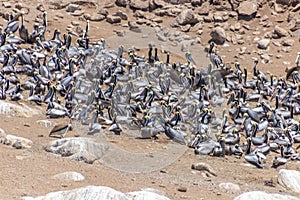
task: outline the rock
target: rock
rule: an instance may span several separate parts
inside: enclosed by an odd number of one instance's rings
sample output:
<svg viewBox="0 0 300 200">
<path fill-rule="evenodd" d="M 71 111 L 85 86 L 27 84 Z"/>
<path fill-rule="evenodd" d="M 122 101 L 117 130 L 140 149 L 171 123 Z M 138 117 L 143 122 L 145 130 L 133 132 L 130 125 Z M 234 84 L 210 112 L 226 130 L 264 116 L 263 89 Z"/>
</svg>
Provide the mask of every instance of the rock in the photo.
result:
<svg viewBox="0 0 300 200">
<path fill-rule="evenodd" d="M 275 26 L 274 31 L 274 33 L 278 35 L 280 37 L 284 37 L 288 36 L 288 31 L 287 31 L 284 29 L 278 26 Z"/>
<path fill-rule="evenodd" d="M 262 59 L 262 63 L 265 63 L 263 64 L 268 63 L 269 63 L 271 58 L 270 57 L 268 54 L 261 54 L 260 57 Z"/>
<path fill-rule="evenodd" d="M 180 43 L 181 47 L 181 51 L 184 52 L 185 52 L 189 51 L 190 47 L 194 42 L 193 40 L 184 40 L 186 41 L 181 41 Z"/>
<path fill-rule="evenodd" d="M 77 11 L 71 12 L 72 17 L 73 16 L 80 16 L 84 14 L 84 11 L 79 10 L 75 10 Z"/>
<path fill-rule="evenodd" d="M 224 22 L 223 16 L 219 13 L 215 13 L 213 16 L 213 18 L 214 22 L 219 23 L 220 22 Z"/>
<path fill-rule="evenodd" d="M 76 33 L 80 34 L 79 35 L 83 34 L 83 28 L 82 30 L 81 26 L 77 26 L 75 29 Z"/>
<path fill-rule="evenodd" d="M 234 198 L 234 200 L 280 200 L 299 200 L 299 198 L 287 195 L 276 194 L 272 194 L 260 191 L 250 191 L 252 192 L 247 192 L 242 194 L 237 197 Z"/>
<path fill-rule="evenodd" d="M 51 9 L 53 9 L 57 10 L 66 8 L 69 4 L 68 2 L 56 1 L 52 1 L 48 3 L 50 4 L 49 8 Z"/>
<path fill-rule="evenodd" d="M 234 30 L 237 31 L 239 31 L 241 28 L 241 24 L 240 23 L 236 23 L 234 26 Z"/>
<path fill-rule="evenodd" d="M 112 24 L 115 23 L 120 23 L 121 21 L 121 17 L 118 16 L 108 15 L 106 19 L 106 21 Z"/>
<path fill-rule="evenodd" d="M 158 40 L 161 41 L 166 42 L 167 40 L 167 38 L 163 35 L 159 33 L 156 34 Z"/>
<path fill-rule="evenodd" d="M 87 163 L 91 164 L 96 160 L 100 159 L 108 149 L 108 145 L 107 145 L 103 143 L 96 142 L 96 140 L 91 138 L 86 138 L 82 137 L 78 138 L 74 137 L 75 138 L 65 138 L 56 140 L 49 143 L 44 149 L 48 152 L 55 153 L 53 154 L 58 154 L 65 157 L 69 157 L 77 161 L 83 161 Z"/>
<path fill-rule="evenodd" d="M 290 11 L 295 12 L 296 12 L 300 10 L 300 4 L 299 3 Z"/>
<path fill-rule="evenodd" d="M 79 26 L 80 24 L 80 22 L 78 21 L 71 21 L 71 25 L 74 26 Z"/>
<path fill-rule="evenodd" d="M 129 6 L 130 4 L 130 8 L 137 10 L 143 10 L 145 11 L 149 9 L 149 0 L 131 0 Z"/>
<path fill-rule="evenodd" d="M 127 20 L 128 18 L 127 14 L 126 13 L 119 10 L 114 14 L 112 15 L 117 16 L 118 16 L 123 20 Z"/>
<path fill-rule="evenodd" d="M 182 12 L 176 17 L 176 21 L 177 21 L 179 25 L 183 25 L 190 24 L 192 25 L 197 23 L 198 21 L 198 19 L 196 17 L 194 12 L 190 9 L 184 9 L 186 10 L 182 10 Z"/>
<path fill-rule="evenodd" d="M 139 25 L 134 21 L 128 21 L 128 24 L 129 30 L 137 33 L 141 33 L 141 29 Z"/>
<path fill-rule="evenodd" d="M 226 33 L 224 29 L 220 27 L 215 27 L 217 28 L 214 28 L 210 34 L 211 38 L 212 36 L 212 42 L 213 40 L 216 44 L 220 45 L 223 45 L 225 43 L 226 39 Z"/>
<path fill-rule="evenodd" d="M 25 7 L 24 7 L 22 3 L 18 3 L 14 4 L 14 7 L 19 10 L 21 10 L 23 8 L 27 8 Z"/>
<path fill-rule="evenodd" d="M 107 9 L 99 9 L 97 12 L 97 14 L 100 14 L 105 16 L 105 17 L 109 15 L 109 13 Z"/>
<path fill-rule="evenodd" d="M 297 30 L 293 32 L 292 33 L 292 37 L 300 37 L 300 29 L 298 30 Z"/>
<path fill-rule="evenodd" d="M 286 188 L 295 192 L 300 193 L 300 172 L 295 170 L 280 169 L 279 174 L 278 180 L 279 184 Z"/>
<path fill-rule="evenodd" d="M 136 192 L 132 192 L 126 193 L 126 196 L 131 200 L 170 200 L 170 199 L 162 195 L 160 195 L 154 192 L 146 191 L 134 191 Z"/>
<path fill-rule="evenodd" d="M 186 32 L 188 32 L 190 30 L 191 26 L 190 24 L 187 24 L 181 27 L 181 31 Z"/>
<path fill-rule="evenodd" d="M 210 15 L 204 16 L 203 20 L 205 21 L 203 22 L 208 22 L 208 23 L 213 21 L 214 19 L 212 14 L 208 14 Z"/>
<path fill-rule="evenodd" d="M 213 175 L 213 176 L 217 176 L 217 175 L 214 169 L 209 165 L 205 163 L 199 162 L 200 163 L 192 164 L 191 168 L 195 170 L 202 171 L 206 171 Z"/>
<path fill-rule="evenodd" d="M 127 33 L 123 30 L 119 30 L 121 31 L 116 31 L 116 34 L 120 37 L 124 37 L 126 34 Z"/>
<path fill-rule="evenodd" d="M 115 4 L 118 6 L 125 7 L 126 7 L 129 1 L 130 0 L 116 0 Z"/>
<path fill-rule="evenodd" d="M 12 135 L 7 135 L 3 133 L 0 136 L 0 143 L 7 145 L 9 145 L 17 149 L 31 148 L 33 144 L 34 143 L 30 140 L 25 138 Z"/>
<path fill-rule="evenodd" d="M 157 18 L 153 18 L 151 21 L 158 23 L 162 23 L 163 22 L 163 18 L 159 17 L 155 17 Z"/>
<path fill-rule="evenodd" d="M 40 113 L 39 111 L 32 108 L 23 103 L 19 102 L 18 105 L 16 104 L 4 101 L 0 101 L 0 114 L 7 115 L 17 116 L 24 117 L 31 117 Z"/>
<path fill-rule="evenodd" d="M 227 182 L 225 183 L 220 183 L 219 186 L 220 190 L 224 193 L 231 193 L 233 194 L 238 193 L 240 192 L 240 188 L 239 185 L 233 183 Z"/>
<path fill-rule="evenodd" d="M 284 46 L 293 46 L 294 42 L 294 40 L 292 39 L 285 39 L 281 41 L 281 44 Z"/>
<path fill-rule="evenodd" d="M 76 12 L 74 11 L 79 10 L 79 5 L 75 4 L 72 4 L 72 3 L 68 5 L 66 11 L 67 12 Z"/>
<path fill-rule="evenodd" d="M 168 200 L 170 199 L 166 197 L 153 192 L 145 191 L 140 191 L 130 192 L 125 194 L 121 192 L 115 190 L 109 187 L 101 186 L 88 186 L 79 188 L 76 189 L 63 191 L 53 192 L 49 193 L 44 196 L 40 196 L 35 198 L 31 197 L 23 197 L 22 200 L 51 200 L 56 199 L 54 200 L 76 199 L 83 199 L 90 200 L 94 199 L 103 200 L 111 199 L 118 200 Z"/>
<path fill-rule="evenodd" d="M 62 172 L 64 173 L 57 174 L 52 177 L 54 179 L 60 180 L 63 181 L 75 181 L 73 182 L 81 181 L 85 180 L 85 177 L 81 174 L 77 172 Z"/>
<path fill-rule="evenodd" d="M 270 43 L 270 40 L 268 39 L 262 39 L 257 42 L 259 50 L 260 49 L 267 49 Z"/>
<path fill-rule="evenodd" d="M 43 126 L 47 128 L 54 126 L 53 125 L 53 123 L 51 121 L 47 120 L 38 120 L 37 122 L 38 124 Z"/>
<path fill-rule="evenodd" d="M 100 14 L 95 14 L 90 17 L 90 21 L 94 21 L 98 22 L 104 20 L 106 17 L 104 15 Z"/>
<path fill-rule="evenodd" d="M 180 192 L 187 192 L 187 187 L 183 186 L 181 186 L 176 189 Z"/>
<path fill-rule="evenodd" d="M 155 5 L 160 8 L 164 8 L 162 7 L 167 6 L 167 3 L 163 0 L 152 0 Z"/>
<path fill-rule="evenodd" d="M 167 15 L 167 11 L 165 10 L 156 10 L 155 9 L 154 14 L 158 16 L 163 16 Z"/>
<path fill-rule="evenodd" d="M 203 2 L 203 0 L 191 0 L 191 2 L 192 6 L 197 7 L 197 6 L 201 6 Z"/>
<path fill-rule="evenodd" d="M 245 0 L 247 1 L 243 1 L 239 4 L 238 11 L 238 15 L 239 19 L 249 20 L 255 17 L 258 9 L 258 6 L 256 0 Z"/>
<path fill-rule="evenodd" d="M 276 14 L 279 13 L 284 13 L 286 10 L 287 9 L 282 6 L 278 4 L 276 4 L 275 3 L 274 8 Z"/>
<path fill-rule="evenodd" d="M 284 5 L 291 5 L 289 4 L 293 1 L 291 0 L 276 0 L 276 3 Z"/>
<path fill-rule="evenodd" d="M 152 127 L 142 127 L 141 130 L 141 134 L 140 138 L 143 139 L 150 138 L 157 135 L 160 131 L 159 129 Z"/>
<path fill-rule="evenodd" d="M 28 199 L 35 200 L 42 200 L 40 199 L 46 200 L 57 199 L 55 200 L 74 199 L 87 199 L 85 200 L 92 199 L 110 199 L 123 200 L 127 200 L 130 198 L 127 198 L 125 194 L 108 187 L 100 186 L 85 186 L 87 187 L 83 187 L 76 189 L 63 191 L 53 192 L 46 194 L 45 196 L 34 198 L 26 197 L 22 199 L 25 200 L 30 200 Z"/>
<path fill-rule="evenodd" d="M 295 23 L 290 29 L 292 32 L 296 31 L 300 29 L 300 19 L 297 19 Z"/>
<path fill-rule="evenodd" d="M 3 2 L 2 4 L 4 8 L 11 8 L 11 4 L 8 2 Z"/>
<path fill-rule="evenodd" d="M 58 13 L 54 15 L 57 17 L 63 19 L 64 17 L 65 16 L 61 13 Z"/>
</svg>

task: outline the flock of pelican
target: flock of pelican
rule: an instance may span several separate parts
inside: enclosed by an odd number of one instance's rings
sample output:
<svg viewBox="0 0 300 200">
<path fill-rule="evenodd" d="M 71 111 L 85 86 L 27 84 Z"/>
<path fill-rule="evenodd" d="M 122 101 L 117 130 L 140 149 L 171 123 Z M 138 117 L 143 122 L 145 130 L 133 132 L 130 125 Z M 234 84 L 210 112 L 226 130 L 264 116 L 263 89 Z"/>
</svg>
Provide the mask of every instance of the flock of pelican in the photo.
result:
<svg viewBox="0 0 300 200">
<path fill-rule="evenodd" d="M 122 134 L 124 125 L 131 130 L 138 130 L 143 138 L 156 138 L 163 134 L 175 142 L 194 148 L 196 154 L 218 156 L 232 155 L 243 156 L 245 160 L 259 168 L 264 168 L 263 159 L 272 152 L 274 156 L 272 167 L 283 165 L 289 160 L 300 160 L 300 155 L 296 153 L 296 143 L 300 142 L 299 120 L 295 119 L 300 113 L 300 105 L 299 52 L 296 59 L 296 66 L 286 70 L 286 77 L 278 77 L 272 74 L 268 75 L 257 69 L 258 60 L 254 60 L 251 78 L 246 68 L 237 63 L 232 68 L 224 64 L 222 58 L 214 50 L 214 42 L 210 43 L 208 53 L 211 63 L 207 68 L 198 69 L 191 53 L 187 52 L 185 56 L 186 63 L 171 62 L 169 52 L 159 55 L 158 48 L 148 45 L 148 56 L 141 56 L 133 49 L 126 50 L 121 46 L 116 50 L 106 49 L 104 39 L 92 44 L 89 38 L 89 21 L 87 21 L 84 33 L 73 43 L 71 35 L 63 34 L 56 28 L 51 39 L 46 39 L 45 34 L 47 28 L 47 16 L 46 11 L 43 15 L 43 24 L 35 25 L 31 34 L 24 25 L 22 15 L 10 16 L 7 24 L 0 34 L 0 61 L 2 65 L 0 75 L 0 96 L 1 100 L 20 101 L 28 101 L 38 105 L 46 105 L 46 115 L 50 118 L 70 118 L 70 124 L 56 126 L 52 129 L 49 136 L 57 136 L 64 137 L 72 127 L 72 120 L 88 128 L 86 134 L 93 135 L 106 129 L 117 135 Z"/>
</svg>

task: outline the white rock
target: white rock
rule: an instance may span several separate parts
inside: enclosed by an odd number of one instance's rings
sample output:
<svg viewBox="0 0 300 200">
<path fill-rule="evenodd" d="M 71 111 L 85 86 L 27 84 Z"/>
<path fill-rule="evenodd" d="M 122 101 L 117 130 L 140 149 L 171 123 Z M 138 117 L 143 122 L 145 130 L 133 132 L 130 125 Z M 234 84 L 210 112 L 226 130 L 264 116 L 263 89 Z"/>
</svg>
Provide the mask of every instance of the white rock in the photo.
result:
<svg viewBox="0 0 300 200">
<path fill-rule="evenodd" d="M 240 188 L 239 185 L 233 183 L 227 182 L 225 183 L 221 183 L 219 184 L 219 188 L 220 188 L 222 192 L 228 193 L 232 193 L 232 194 L 240 192 Z"/>
<path fill-rule="evenodd" d="M 108 187 L 100 186 L 86 186 L 88 187 L 84 187 L 76 189 L 64 191 L 53 192 L 49 193 L 44 196 L 35 198 L 29 197 L 22 198 L 25 200 L 67 200 L 76 199 L 93 200 L 97 199 L 98 200 L 129 200 L 129 199 L 125 194 Z"/>
<path fill-rule="evenodd" d="M 299 198 L 287 195 L 275 194 L 271 194 L 260 191 L 250 191 L 252 192 L 247 192 L 242 194 L 235 198 L 233 199 L 236 200 L 299 200 Z"/>
<path fill-rule="evenodd" d="M 38 120 L 37 122 L 38 124 L 43 126 L 47 128 L 50 127 L 54 126 L 53 125 L 53 123 L 51 121 L 47 120 Z"/>
<path fill-rule="evenodd" d="M 46 151 L 63 156 L 71 157 L 74 160 L 87 162 L 85 163 L 92 163 L 96 160 L 100 159 L 104 154 L 108 148 L 108 145 L 103 143 L 97 142 L 95 139 L 91 138 L 86 138 L 82 137 L 78 138 L 75 137 L 71 138 L 65 138 L 56 140 L 49 143 L 45 148 Z"/>
<path fill-rule="evenodd" d="M 263 39 L 259 40 L 257 44 L 258 44 L 258 48 L 261 49 L 267 49 L 270 43 L 270 40 L 268 39 Z"/>
<path fill-rule="evenodd" d="M 134 191 L 136 192 L 131 192 L 127 193 L 127 195 L 130 199 L 135 200 L 168 200 L 170 199 L 166 197 L 153 192 L 145 191 Z"/>
<path fill-rule="evenodd" d="M 53 176 L 53 180 L 54 179 L 65 181 L 81 181 L 85 180 L 85 177 L 81 174 L 77 172 L 62 172 L 64 173 L 60 173 Z"/>
<path fill-rule="evenodd" d="M 31 148 L 31 147 L 33 144 L 34 143 L 30 140 L 25 138 L 12 135 L 6 135 L 2 133 L 0 136 L 0 143 L 1 143 L 15 147 L 16 149 Z"/>
<path fill-rule="evenodd" d="M 0 137 L 2 137 L 6 135 L 4 130 L 0 128 Z"/>
<path fill-rule="evenodd" d="M 18 105 L 4 101 L 0 101 L 0 114 L 9 115 L 24 117 L 31 117 L 34 115 L 40 114 L 39 113 L 37 110 L 33 109 L 22 103 L 19 103 Z"/>
<path fill-rule="evenodd" d="M 71 190 L 54 192 L 49 193 L 44 196 L 36 197 L 37 198 L 31 197 L 23 197 L 22 200 L 63 200 L 76 199 L 93 200 L 97 199 L 98 200 L 169 200 L 169 198 L 165 197 L 156 193 L 144 191 L 130 192 L 126 194 L 120 192 L 108 187 L 102 186 L 87 186 L 80 188 Z"/>
<path fill-rule="evenodd" d="M 283 186 L 295 192 L 300 192 L 300 172 L 295 170 L 293 170 L 281 169 L 279 172 L 278 182 Z"/>
</svg>

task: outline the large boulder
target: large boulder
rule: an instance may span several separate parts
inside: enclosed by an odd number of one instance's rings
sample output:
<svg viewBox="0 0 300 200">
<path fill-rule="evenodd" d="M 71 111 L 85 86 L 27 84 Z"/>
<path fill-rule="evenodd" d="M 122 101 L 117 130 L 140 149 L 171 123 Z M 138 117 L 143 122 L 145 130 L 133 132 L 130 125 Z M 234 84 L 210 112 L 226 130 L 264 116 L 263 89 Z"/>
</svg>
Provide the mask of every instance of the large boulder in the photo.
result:
<svg viewBox="0 0 300 200">
<path fill-rule="evenodd" d="M 299 193 L 300 191 L 300 172 L 295 170 L 280 169 L 278 179 L 279 184 L 295 192 Z"/>
<path fill-rule="evenodd" d="M 35 115 L 39 114 L 41 113 L 37 110 L 30 107 L 23 103 L 18 103 L 18 105 L 16 104 L 4 101 L 0 101 L 0 114 L 7 115 L 17 116 L 24 117 L 31 117 Z"/>
<path fill-rule="evenodd" d="M 260 191 L 250 191 L 252 192 L 247 192 L 242 194 L 235 198 L 233 199 L 236 200 L 299 200 L 299 198 L 287 195 L 276 194 L 272 194 Z"/>
<path fill-rule="evenodd" d="M 153 192 L 147 191 L 134 191 L 136 192 L 131 192 L 127 193 L 127 196 L 130 198 L 128 199 L 137 200 L 168 200 L 170 199 L 166 197 Z"/>
<path fill-rule="evenodd" d="M 98 200 L 168 200 L 170 199 L 166 197 L 153 192 L 146 191 L 142 191 L 130 192 L 126 194 L 123 193 L 115 190 L 111 188 L 103 186 L 88 186 L 80 188 L 71 190 L 54 192 L 49 193 L 44 196 L 36 197 L 37 198 L 31 197 L 25 197 L 21 199 L 26 200 L 71 200 L 76 199 L 93 200 L 97 199 Z"/>
<path fill-rule="evenodd" d="M 34 143 L 30 140 L 26 138 L 15 136 L 16 135 L 5 134 L 4 131 L 0 131 L 0 143 L 7 145 L 9 145 L 17 149 L 31 148 L 33 144 Z"/>
<path fill-rule="evenodd" d="M 108 187 L 100 186 L 86 186 L 88 187 L 84 187 L 71 190 L 53 192 L 49 193 L 44 196 L 36 197 L 37 198 L 30 197 L 26 197 L 22 199 L 24 200 L 71 200 L 76 199 L 93 200 L 97 199 L 98 200 L 129 200 L 129 199 L 125 194 Z"/>
<path fill-rule="evenodd" d="M 45 148 L 46 151 L 52 153 L 62 155 L 60 156 L 70 157 L 74 160 L 81 161 L 91 164 L 96 160 L 100 159 L 108 149 L 108 145 L 104 143 L 97 142 L 95 139 L 91 138 L 78 137 L 75 137 L 71 138 L 65 138 L 56 140 L 49 143 Z"/>
</svg>

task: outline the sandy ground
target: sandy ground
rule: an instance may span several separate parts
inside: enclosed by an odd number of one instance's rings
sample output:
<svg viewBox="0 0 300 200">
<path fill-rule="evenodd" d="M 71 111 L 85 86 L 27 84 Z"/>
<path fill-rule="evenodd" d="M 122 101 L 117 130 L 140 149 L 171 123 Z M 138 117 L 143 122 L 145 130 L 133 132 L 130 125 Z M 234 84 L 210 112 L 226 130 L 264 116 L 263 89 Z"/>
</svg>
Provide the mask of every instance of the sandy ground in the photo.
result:
<svg viewBox="0 0 300 200">
<path fill-rule="evenodd" d="M 223 193 L 218 186 L 221 182 L 232 182 L 238 184 L 241 188 L 241 192 L 256 190 L 278 193 L 296 195 L 280 186 L 277 182 L 278 169 L 270 168 L 273 155 L 269 156 L 265 164 L 266 168 L 262 170 L 247 165 L 243 158 L 239 159 L 232 156 L 221 158 L 195 155 L 193 149 L 189 149 L 174 163 L 160 170 L 149 173 L 127 173 L 109 168 L 98 162 L 91 165 L 61 157 L 45 152 L 42 148 L 54 139 L 48 137 L 50 129 L 37 124 L 38 119 L 46 119 L 44 106 L 38 115 L 29 118 L 4 115 L 0 116 L 0 128 L 11 134 L 27 138 L 33 141 L 33 148 L 18 150 L 6 145 L 0 145 L 0 199 L 19 199 L 23 196 L 38 196 L 55 191 L 71 189 L 89 185 L 95 185 L 108 186 L 123 192 L 139 190 L 146 188 L 153 188 L 172 199 L 231 199 L 239 194 Z M 120 25 L 112 25 L 105 22 L 91 22 L 90 35 L 95 39 L 106 38 L 108 47 L 115 48 L 123 39 L 125 47 L 133 45 L 143 48 L 147 47 L 148 41 L 139 42 L 134 35 L 128 34 L 126 38 L 118 38 L 110 37 L 115 34 L 114 30 L 128 30 Z M 124 136 L 118 137 L 112 135 L 109 139 L 129 151 L 138 151 L 132 148 L 133 145 L 143 151 L 162 148 L 165 144 L 161 141 L 129 139 Z M 295 47 L 288 53 L 283 53 L 284 59 L 272 59 L 274 63 L 264 65 L 263 69 L 282 76 L 285 68 L 283 60 L 294 62 L 299 41 L 296 41 Z M 85 23 L 77 18 L 62 12 L 65 18 L 57 20 L 52 19 L 58 11 L 48 10 L 50 36 L 55 28 L 59 28 L 63 32 L 65 28 L 72 20 L 77 20 L 83 27 Z M 50 178 L 54 175 L 66 171 L 77 171 L 87 178 L 81 182 L 68 182 L 58 181 Z M 45 1 L 26 1 L 20 2 L 30 8 L 30 12 L 25 18 L 29 21 L 25 24 L 31 30 L 31 24 L 37 13 L 36 6 L 37 2 L 43 3 L 46 8 L 50 5 Z M 206 162 L 215 169 L 217 176 L 205 176 L 200 172 L 191 169 L 191 165 L 198 162 Z M 233 57 L 242 45 L 233 46 L 217 48 L 224 57 L 225 62 L 236 61 Z M 243 60 L 239 60 L 242 66 L 246 66 L 250 69 L 253 63 L 251 59 L 252 55 L 245 55 Z M 299 162 L 289 162 L 283 168 L 300 170 Z M 131 19 L 133 13 L 127 8 L 120 8 L 114 7 L 108 9 L 112 12 L 120 9 L 127 13 Z M 209 40 L 209 34 L 204 32 L 201 39 L 204 44 Z M 174 19 L 166 18 L 162 24 L 169 28 L 169 23 Z M 259 19 L 254 19 L 249 24 L 254 30 Z M 274 47 L 269 50 L 270 54 L 276 55 L 278 49 Z M 75 129 L 66 136 L 71 137 L 79 133 Z M 85 7 L 85 12 L 93 12 L 94 8 Z M 263 12 L 273 18 L 267 7 Z M 178 50 L 173 50 L 179 57 L 184 55 Z M 252 45 L 246 46 L 250 51 L 257 48 Z M 183 187 L 187 188 L 186 192 L 177 191 Z M 62 120 L 51 120 L 55 125 Z M 35 108 L 36 106 L 25 101 L 25 103 Z M 267 182 L 271 182 L 273 186 L 268 186 Z M 260 30 L 262 34 L 268 30 Z M 187 34 L 195 35 L 195 31 Z M 5 21 L 1 19 L 2 24 L 5 25 Z M 129 41 L 135 41 L 132 45 Z M 259 68 L 263 67 L 260 63 Z M 18 1 L 9 1 L 13 3 Z"/>
</svg>

